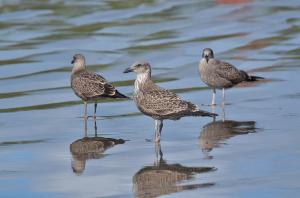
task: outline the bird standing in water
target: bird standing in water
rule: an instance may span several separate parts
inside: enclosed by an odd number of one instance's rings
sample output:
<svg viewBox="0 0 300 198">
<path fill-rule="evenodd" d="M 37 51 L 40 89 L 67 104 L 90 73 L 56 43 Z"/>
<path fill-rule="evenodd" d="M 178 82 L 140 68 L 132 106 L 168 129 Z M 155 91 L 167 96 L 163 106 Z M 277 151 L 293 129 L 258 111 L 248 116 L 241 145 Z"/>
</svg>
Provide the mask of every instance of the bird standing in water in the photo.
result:
<svg viewBox="0 0 300 198">
<path fill-rule="evenodd" d="M 94 102 L 94 119 L 96 119 L 97 100 L 103 98 L 129 98 L 119 92 L 118 92 L 114 86 L 107 82 L 105 78 L 100 75 L 96 73 L 87 71 L 87 69 L 85 61 L 85 57 L 81 54 L 75 54 L 71 63 L 74 65 L 72 70 L 71 77 L 71 87 L 76 95 L 81 98 L 84 102 L 84 116 L 86 119 L 88 118 L 87 113 L 87 102 L 90 101 Z"/>
<path fill-rule="evenodd" d="M 264 79 L 261 77 L 248 75 L 245 71 L 237 69 L 236 67 L 226 62 L 221 61 L 214 58 L 213 50 L 209 48 L 205 48 L 202 54 L 202 58 L 199 65 L 200 76 L 203 82 L 213 89 L 213 93 L 211 105 L 216 105 L 215 101 L 216 89 L 222 89 L 222 105 L 226 104 L 225 103 L 225 88 L 229 88 L 240 83 L 244 81 L 256 81 L 259 79 Z"/>
<path fill-rule="evenodd" d="M 135 63 L 124 71 L 124 73 L 133 72 L 137 73 L 137 77 L 134 84 L 134 96 L 133 98 L 139 110 L 146 115 L 152 117 L 155 121 L 155 143 L 160 141 L 162 126 L 163 128 L 163 120 L 167 119 L 174 120 L 178 120 L 182 117 L 187 116 L 207 116 L 211 117 L 216 116 L 216 114 L 200 110 L 196 105 L 190 102 L 183 100 L 174 93 L 166 89 L 161 88 L 152 81 L 151 76 L 151 67 L 149 63 L 145 61 L 140 61 Z"/>
</svg>

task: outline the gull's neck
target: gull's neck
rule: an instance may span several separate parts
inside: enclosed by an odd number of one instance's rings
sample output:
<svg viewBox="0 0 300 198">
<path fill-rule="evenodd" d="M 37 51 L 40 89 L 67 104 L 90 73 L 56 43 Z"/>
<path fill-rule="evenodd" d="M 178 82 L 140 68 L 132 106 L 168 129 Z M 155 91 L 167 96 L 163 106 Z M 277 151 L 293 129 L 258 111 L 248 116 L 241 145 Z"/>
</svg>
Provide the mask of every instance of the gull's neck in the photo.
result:
<svg viewBox="0 0 300 198">
<path fill-rule="evenodd" d="M 200 62 L 201 65 L 207 65 L 208 64 L 205 58 L 202 58 Z"/>
<path fill-rule="evenodd" d="M 148 80 L 151 78 L 151 74 L 150 72 L 147 72 L 143 73 L 139 73 L 138 72 L 137 77 L 134 84 L 134 92 L 136 93 L 141 90 L 143 86 L 147 81 Z"/>
<path fill-rule="evenodd" d="M 72 74 L 78 73 L 79 72 L 87 70 L 86 69 L 86 65 L 83 63 L 75 63 L 72 70 Z"/>
</svg>

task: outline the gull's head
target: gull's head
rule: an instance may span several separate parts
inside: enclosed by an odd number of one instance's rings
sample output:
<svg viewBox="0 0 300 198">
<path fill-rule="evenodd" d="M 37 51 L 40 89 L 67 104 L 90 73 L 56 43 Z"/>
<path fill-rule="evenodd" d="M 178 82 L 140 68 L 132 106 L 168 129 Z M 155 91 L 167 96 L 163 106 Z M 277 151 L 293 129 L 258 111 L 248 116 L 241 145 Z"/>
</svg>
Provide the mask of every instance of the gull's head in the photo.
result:
<svg viewBox="0 0 300 198">
<path fill-rule="evenodd" d="M 79 65 L 85 65 L 85 57 L 81 54 L 75 54 L 73 57 L 72 62 L 71 60 L 71 64 L 74 64 L 74 66 Z"/>
<path fill-rule="evenodd" d="M 151 68 L 150 64 L 146 61 L 138 61 L 136 62 L 126 69 L 125 68 L 124 73 L 134 72 L 138 74 L 151 74 Z"/>
<path fill-rule="evenodd" d="M 212 49 L 208 48 L 204 48 L 206 49 L 203 49 L 202 58 L 204 58 L 208 64 L 209 59 L 210 59 L 214 58 L 214 54 Z"/>
<path fill-rule="evenodd" d="M 73 57 L 72 62 L 71 60 L 71 64 L 75 65 L 74 66 L 72 71 L 73 73 L 84 70 L 86 69 L 85 58 L 82 54 L 75 54 Z"/>
</svg>

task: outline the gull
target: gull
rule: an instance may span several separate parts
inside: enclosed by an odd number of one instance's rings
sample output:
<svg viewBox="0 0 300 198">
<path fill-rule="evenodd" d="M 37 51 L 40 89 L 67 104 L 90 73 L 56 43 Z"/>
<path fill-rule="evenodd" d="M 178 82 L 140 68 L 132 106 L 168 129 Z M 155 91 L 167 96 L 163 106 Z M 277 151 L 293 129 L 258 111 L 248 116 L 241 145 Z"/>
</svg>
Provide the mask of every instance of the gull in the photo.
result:
<svg viewBox="0 0 300 198">
<path fill-rule="evenodd" d="M 73 67 L 71 75 L 71 87 L 76 95 L 83 100 L 85 108 L 84 109 L 84 117 L 87 118 L 87 102 L 90 101 L 94 102 L 94 119 L 96 119 L 97 100 L 103 98 L 128 98 L 128 97 L 120 93 L 114 86 L 107 82 L 105 78 L 98 74 L 93 72 L 89 72 L 86 67 L 85 58 L 82 54 L 75 54 L 71 63 Z"/>
<path fill-rule="evenodd" d="M 216 116 L 216 114 L 200 110 L 196 105 L 190 102 L 183 100 L 178 96 L 174 93 L 166 89 L 161 88 L 152 81 L 151 76 L 151 67 L 149 63 L 145 61 L 138 61 L 125 70 L 124 73 L 133 72 L 137 73 L 137 77 L 134 83 L 134 91 L 133 98 L 139 110 L 146 115 L 152 117 L 155 121 L 155 143 L 160 141 L 162 126 L 163 128 L 163 120 L 167 119 L 174 120 L 178 120 L 182 117 L 187 116 L 207 116 L 211 117 Z"/>
<path fill-rule="evenodd" d="M 237 68 L 229 63 L 215 59 L 214 56 L 213 50 L 209 48 L 205 48 L 202 54 L 202 58 L 199 64 L 199 68 L 201 80 L 206 84 L 213 89 L 213 93 L 211 105 L 213 106 L 216 105 L 215 101 L 216 89 L 222 89 L 222 105 L 224 105 L 225 99 L 225 88 L 229 88 L 240 83 L 244 81 L 256 81 L 259 79 L 264 79 L 261 77 L 248 75 L 245 71 L 237 69 Z"/>
</svg>

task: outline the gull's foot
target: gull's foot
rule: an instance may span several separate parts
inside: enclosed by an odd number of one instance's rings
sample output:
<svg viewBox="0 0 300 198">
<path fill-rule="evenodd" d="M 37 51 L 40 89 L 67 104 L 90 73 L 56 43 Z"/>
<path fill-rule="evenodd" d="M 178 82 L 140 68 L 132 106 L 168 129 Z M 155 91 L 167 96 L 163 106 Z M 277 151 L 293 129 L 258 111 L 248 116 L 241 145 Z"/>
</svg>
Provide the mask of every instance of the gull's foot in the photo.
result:
<svg viewBox="0 0 300 198">
<path fill-rule="evenodd" d="M 160 142 L 160 138 L 157 138 L 153 139 L 145 139 L 146 142 L 159 143 Z"/>
<path fill-rule="evenodd" d="M 155 143 L 159 143 L 160 141 L 160 136 L 157 136 L 155 139 Z"/>
<path fill-rule="evenodd" d="M 216 107 L 218 105 L 216 104 L 201 104 L 201 106 L 205 106 Z"/>
<path fill-rule="evenodd" d="M 87 119 L 91 118 L 96 119 L 98 117 L 96 116 L 97 117 L 93 116 L 82 116 L 78 118 L 82 118 Z"/>
<path fill-rule="evenodd" d="M 226 104 L 223 102 L 222 101 L 221 107 L 224 108 Z"/>
</svg>

